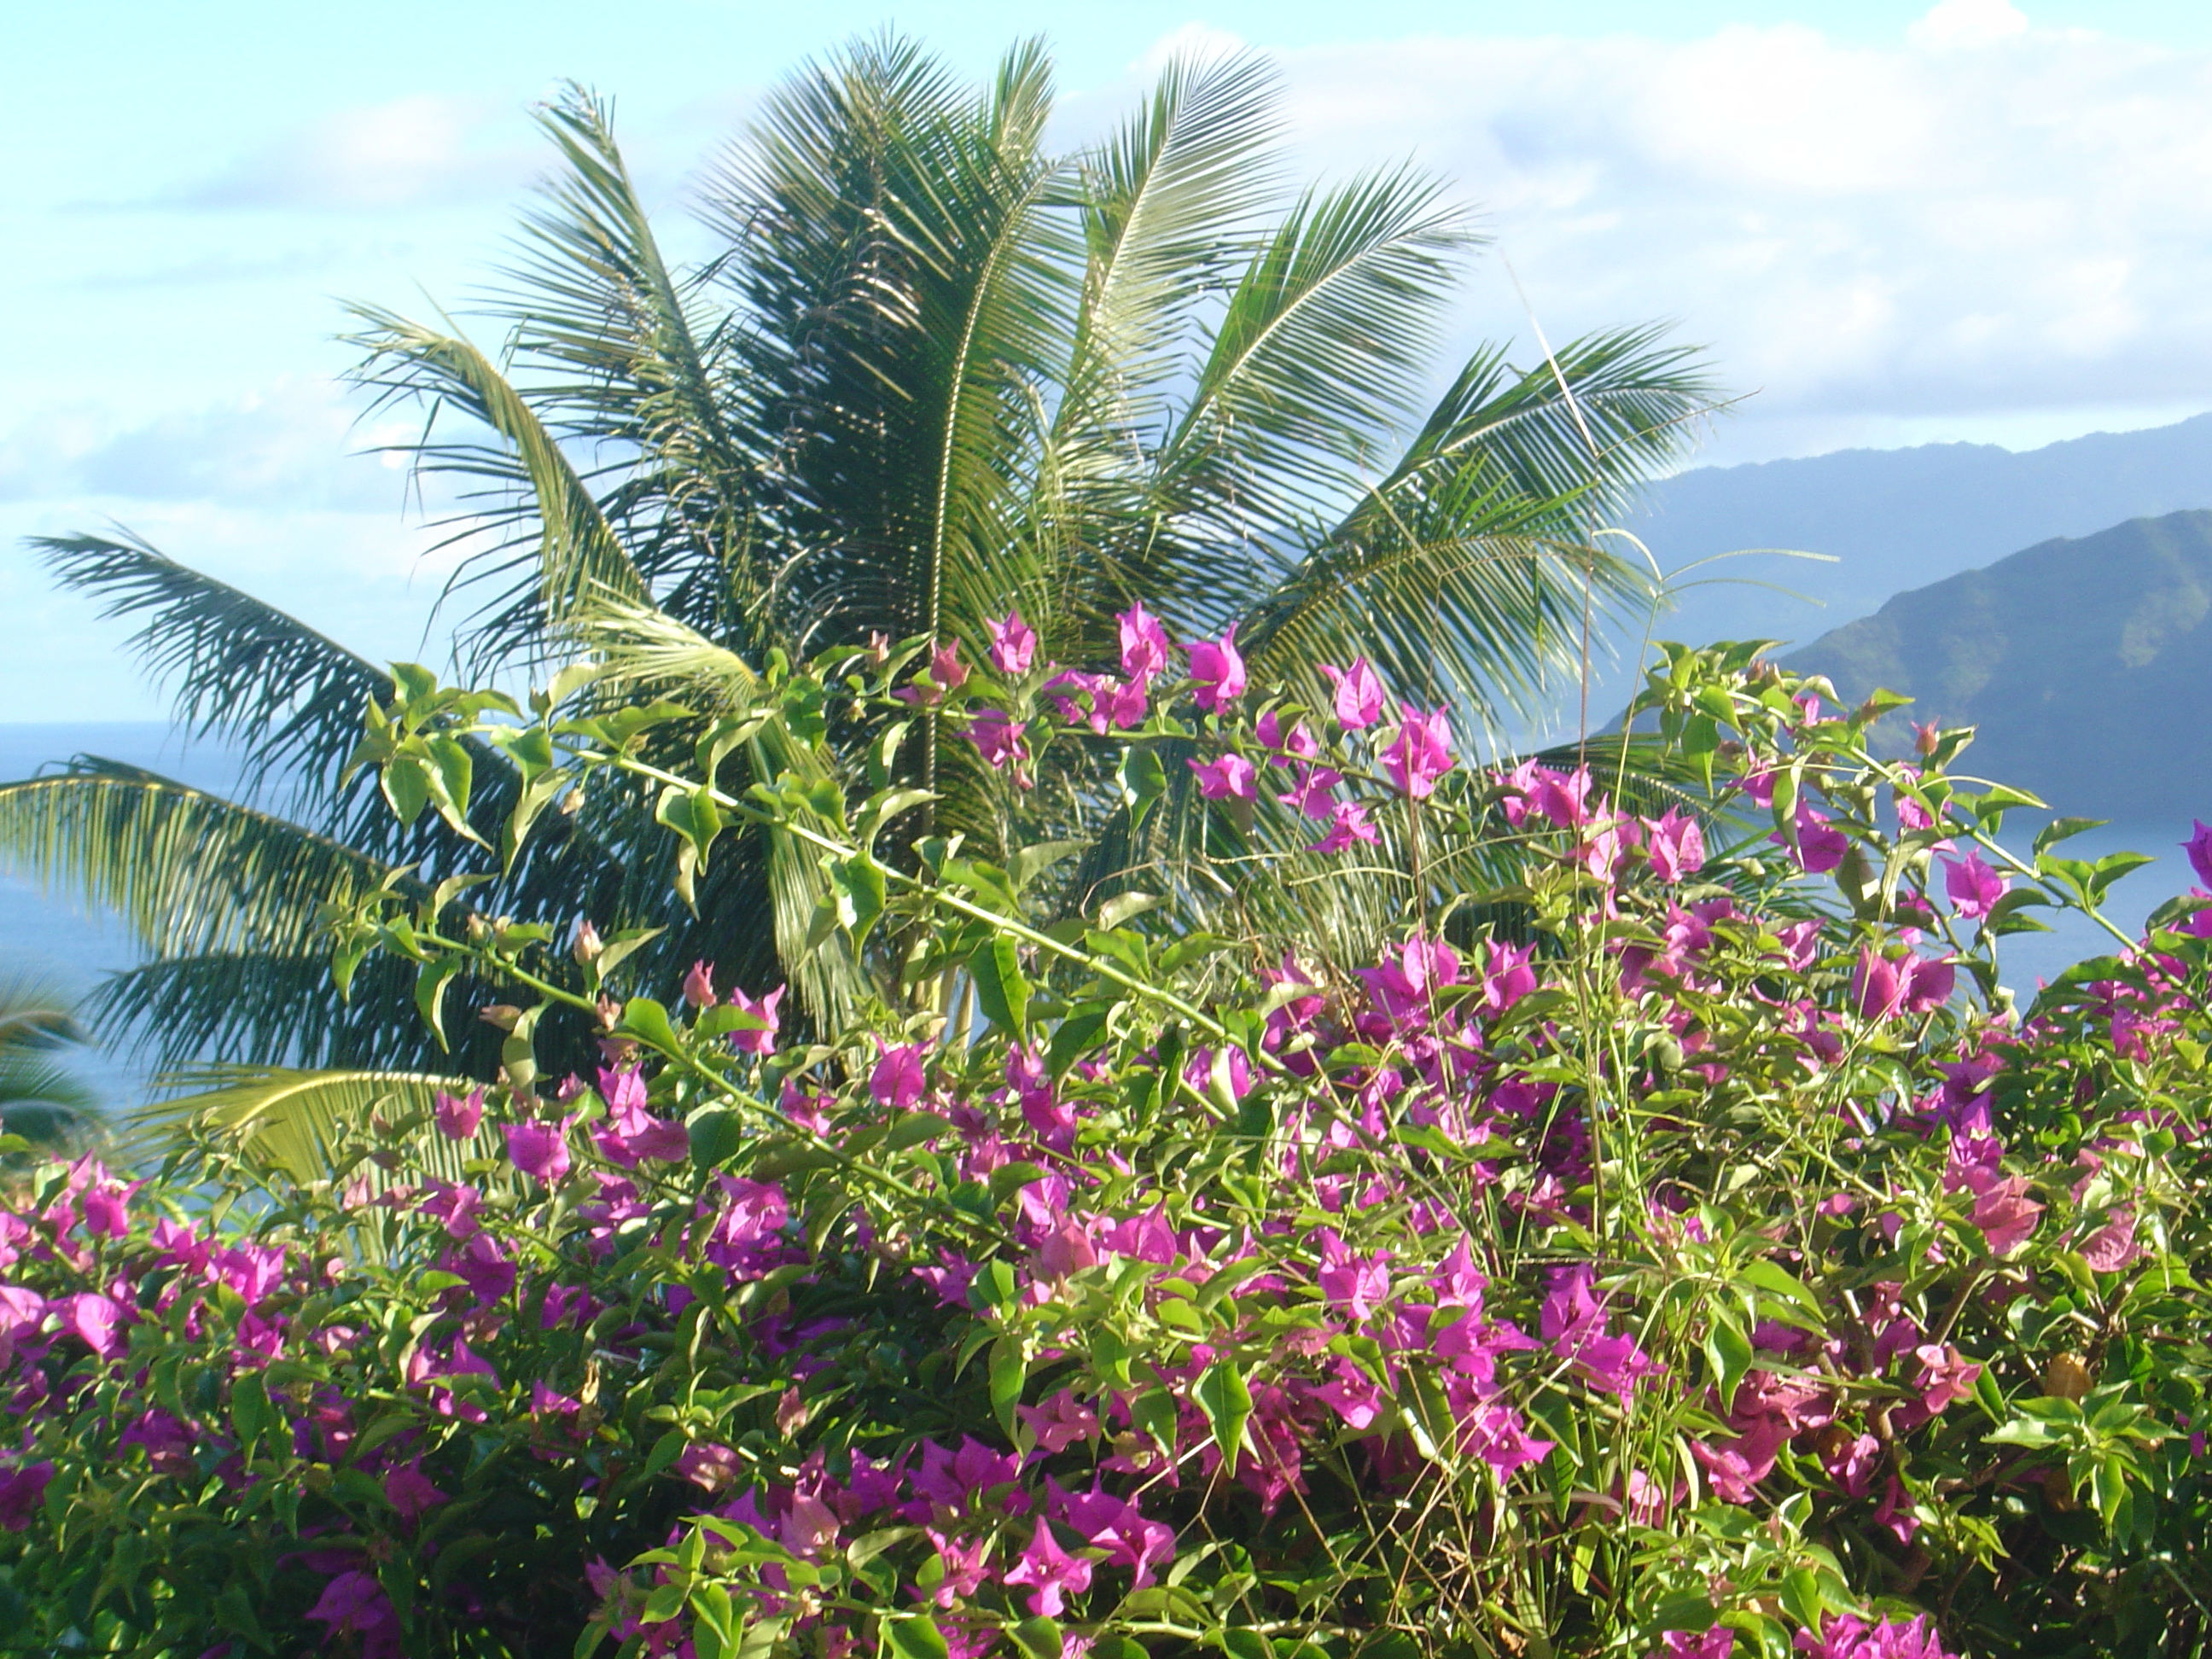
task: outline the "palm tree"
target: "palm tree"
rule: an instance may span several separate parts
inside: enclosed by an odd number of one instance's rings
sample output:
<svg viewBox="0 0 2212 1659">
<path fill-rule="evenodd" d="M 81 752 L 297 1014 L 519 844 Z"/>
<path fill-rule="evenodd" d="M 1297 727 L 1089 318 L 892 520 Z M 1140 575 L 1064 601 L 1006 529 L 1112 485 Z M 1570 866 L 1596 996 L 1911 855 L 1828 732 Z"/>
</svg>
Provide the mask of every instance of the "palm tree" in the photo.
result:
<svg viewBox="0 0 2212 1659">
<path fill-rule="evenodd" d="M 978 89 L 911 44 L 888 36 L 860 41 L 792 78 L 708 173 L 700 196 L 718 251 L 691 269 L 665 260 L 614 138 L 606 106 L 573 88 L 539 118 L 561 156 L 490 313 L 504 343 L 487 352 L 453 324 L 357 307 L 360 382 L 378 400 L 428 410 L 416 464 L 458 489 L 468 556 L 450 588 L 459 672 L 510 684 L 587 662 L 609 700 L 673 686 L 702 714 L 745 707 L 766 665 L 842 642 L 981 641 L 985 622 L 1018 606 L 1063 665 L 1110 661 L 1114 613 L 1139 601 L 1187 638 L 1235 628 L 1255 675 L 1304 682 L 1315 660 L 1367 655 L 1394 688 L 1491 724 L 1540 708 L 1574 673 L 1591 616 L 1642 595 L 1639 574 L 1590 535 L 1638 483 L 1678 456 L 1708 393 L 1691 356 L 1646 327 L 1582 338 L 1523 369 L 1485 347 L 1423 404 L 1456 270 L 1481 240 L 1436 181 L 1405 167 L 1292 190 L 1281 178 L 1274 76 L 1249 55 L 1175 63 L 1110 137 L 1069 154 L 1047 148 L 1052 71 L 1039 46 L 1017 46 Z M 471 863 L 474 849 L 434 812 L 402 824 L 345 762 L 384 672 L 289 617 L 125 537 L 71 536 L 41 544 L 62 581 L 142 622 L 137 648 L 173 686 L 179 726 L 244 750 L 250 775 L 235 801 L 98 760 L 0 791 L 0 853 L 131 919 L 151 958 L 100 992 L 93 1013 L 168 1066 L 198 1059 L 283 1066 L 263 1079 L 298 1111 L 359 1109 L 365 1072 L 404 1069 L 416 1092 L 494 1063 L 496 1034 L 453 1032 L 451 1057 L 416 1018 L 405 981 L 373 960 L 343 1004 L 330 995 L 318 904 L 382 879 L 425 884 Z M 480 900 L 487 915 L 661 929 L 631 962 L 664 994 L 701 957 L 757 988 L 789 975 L 813 1016 L 833 1022 L 866 988 L 862 963 L 804 946 L 822 877 L 797 847 L 750 836 L 697 877 L 695 908 L 672 897 L 670 839 L 634 792 L 597 787 L 529 805 L 549 825 Z M 984 835 L 997 823 L 988 774 L 926 714 L 879 764 L 930 787 L 939 825 Z M 1098 845 L 1092 879 L 1149 854 L 1081 769 L 1036 797 Z M 771 724 L 743 749 L 756 775 L 860 763 L 842 732 L 817 743 Z M 489 842 L 521 789 L 507 757 L 477 749 L 471 823 Z M 255 1074 L 231 1072 L 229 1108 L 251 1118 Z M 1188 812 L 1150 833 L 1188 839 Z"/>
<path fill-rule="evenodd" d="M 84 1040 L 68 998 L 53 987 L 25 976 L 0 982 L 0 1134 L 18 1137 L 42 1155 L 52 1156 L 88 1149 L 105 1138 L 96 1092 L 61 1061 L 60 1052 Z"/>
</svg>

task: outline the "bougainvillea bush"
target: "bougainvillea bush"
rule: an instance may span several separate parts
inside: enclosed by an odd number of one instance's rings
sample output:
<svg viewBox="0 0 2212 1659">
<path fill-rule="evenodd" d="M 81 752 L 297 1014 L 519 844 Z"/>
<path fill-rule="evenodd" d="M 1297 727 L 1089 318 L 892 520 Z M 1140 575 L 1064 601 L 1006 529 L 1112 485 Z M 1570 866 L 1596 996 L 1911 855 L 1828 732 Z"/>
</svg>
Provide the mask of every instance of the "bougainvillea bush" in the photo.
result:
<svg viewBox="0 0 2212 1659">
<path fill-rule="evenodd" d="M 510 987 L 504 1072 L 416 1110 L 398 1094 L 303 1186 L 217 1128 L 130 1179 L 90 1161 L 37 1169 L 0 1218 L 3 1617 L 11 1650 L 245 1655 L 1062 1656 L 1820 1655 L 2201 1653 L 2212 1630 L 2205 1449 L 2207 949 L 2188 900 L 2018 1007 L 1998 987 L 1995 951 L 2038 904 L 2095 908 L 2130 860 L 2069 860 L 2060 820 L 2022 860 L 1996 834 L 2027 798 L 1964 775 L 1965 732 L 1926 732 L 1914 763 L 1877 760 L 1863 740 L 1889 699 L 1844 713 L 1746 649 L 1667 650 L 1642 705 L 1698 809 L 1628 812 L 1621 775 L 1474 763 L 1441 710 L 1392 704 L 1364 663 L 1331 665 L 1332 705 L 1302 708 L 1249 684 L 1232 639 L 1178 648 L 1135 612 L 1118 674 L 1054 670 L 1011 617 L 985 642 L 775 665 L 759 708 L 704 720 L 691 773 L 641 759 L 642 733 L 695 717 L 665 700 L 578 715 L 574 678 L 525 708 L 402 668 L 362 746 L 398 809 L 465 820 L 458 733 L 497 741 L 530 775 L 525 806 L 582 784 L 649 789 L 692 862 L 766 823 L 818 854 L 834 891 L 817 928 L 876 965 L 882 1000 L 854 1029 L 812 1030 L 774 987 L 735 988 L 702 963 L 678 1007 L 621 994 L 625 939 L 513 926 L 468 909 L 468 883 L 337 896 L 331 915 L 340 982 L 372 951 L 413 960 L 433 1023 L 457 972 Z M 1110 810 L 1141 816 L 1182 767 L 1229 846 L 1319 848 L 1346 873 L 1407 862 L 1401 925 L 1371 961 L 1196 930 L 1176 905 L 1074 890 L 1060 847 L 976 848 L 933 836 L 919 792 L 811 783 L 721 793 L 716 768 L 759 728 L 942 720 L 996 771 L 1012 827 L 1048 745 L 1090 745 Z M 532 1042 L 541 1018 L 582 1017 L 604 1031 L 596 1076 L 540 1077 Z M 1481 842 L 1512 877 L 1479 893 L 1443 890 L 1438 850 Z"/>
</svg>

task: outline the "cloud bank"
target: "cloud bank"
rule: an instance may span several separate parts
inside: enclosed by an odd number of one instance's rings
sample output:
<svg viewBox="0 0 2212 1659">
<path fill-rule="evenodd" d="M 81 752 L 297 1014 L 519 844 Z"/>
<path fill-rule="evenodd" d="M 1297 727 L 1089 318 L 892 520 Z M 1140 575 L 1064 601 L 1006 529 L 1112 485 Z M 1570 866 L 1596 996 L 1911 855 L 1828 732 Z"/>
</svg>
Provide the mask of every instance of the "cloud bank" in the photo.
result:
<svg viewBox="0 0 2212 1659">
<path fill-rule="evenodd" d="M 1942 424 L 2048 439 L 2103 414 L 2142 424 L 2212 404 L 2212 57 L 2077 32 L 2041 29 L 2006 0 L 1943 0 L 1887 49 L 1839 44 L 1804 26 L 1732 26 L 1698 40 L 1431 38 L 1278 53 L 1291 88 L 1291 124 L 1307 160 L 1333 166 L 1413 157 L 1452 178 L 1479 204 L 1550 335 L 1661 315 L 1708 346 L 1729 385 L 1759 396 L 1735 424 L 1765 453 L 1930 434 Z M 1486 333 L 1527 331 L 1511 284 L 1494 270 L 1477 284 L 1476 319 Z"/>
</svg>

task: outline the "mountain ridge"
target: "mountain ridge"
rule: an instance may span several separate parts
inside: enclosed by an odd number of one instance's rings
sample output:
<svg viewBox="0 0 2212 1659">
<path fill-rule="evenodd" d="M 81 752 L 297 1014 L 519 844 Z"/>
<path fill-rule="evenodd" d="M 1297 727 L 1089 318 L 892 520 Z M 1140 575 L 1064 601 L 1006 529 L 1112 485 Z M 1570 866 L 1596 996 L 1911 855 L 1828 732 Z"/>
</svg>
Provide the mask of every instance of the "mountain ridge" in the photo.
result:
<svg viewBox="0 0 2212 1659">
<path fill-rule="evenodd" d="M 1893 595 L 1878 609 L 1783 657 L 1794 670 L 1826 675 L 1848 704 L 1881 687 L 1915 697 L 1916 704 L 1882 722 L 1880 740 L 1900 753 L 1909 743 L 1907 720 L 1978 726 L 1977 742 L 1961 763 L 1967 771 L 2034 791 L 2058 811 L 2115 819 L 2201 814 L 2212 806 L 2212 726 L 2185 718 L 2212 690 L 2212 509 L 2131 519 L 2086 537 L 2050 537 L 1993 563 Z"/>
</svg>

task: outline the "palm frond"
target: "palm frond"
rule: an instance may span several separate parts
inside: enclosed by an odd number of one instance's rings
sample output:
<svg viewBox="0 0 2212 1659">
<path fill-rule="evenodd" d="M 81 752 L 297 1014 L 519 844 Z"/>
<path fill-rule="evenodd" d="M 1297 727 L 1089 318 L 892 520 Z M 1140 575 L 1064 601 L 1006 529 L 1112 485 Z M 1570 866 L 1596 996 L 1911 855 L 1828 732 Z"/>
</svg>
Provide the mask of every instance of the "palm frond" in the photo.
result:
<svg viewBox="0 0 2212 1659">
<path fill-rule="evenodd" d="M 163 957 L 242 948 L 303 950 L 316 935 L 318 906 L 338 893 L 361 890 L 384 878 L 388 867 L 351 848 L 282 819 L 143 770 L 87 757 L 77 771 L 0 786 L 0 866 L 92 908 L 120 915 L 149 952 Z"/>
<path fill-rule="evenodd" d="M 429 470 L 476 476 L 493 493 L 510 496 L 510 515 L 536 527 L 536 556 L 527 574 L 516 579 L 500 546 L 475 555 L 447 590 L 476 580 L 510 579 L 508 588 L 485 606 L 470 635 L 477 661 L 543 663 L 555 653 L 548 635 L 590 593 L 605 591 L 635 602 L 649 602 L 649 586 L 611 526 L 596 497 L 526 397 L 473 343 L 380 307 L 356 303 L 349 310 L 367 328 L 351 339 L 366 354 L 355 380 L 376 392 L 378 404 L 410 398 L 455 407 L 495 434 L 497 445 L 417 445 L 419 462 Z"/>
<path fill-rule="evenodd" d="M 561 440 L 617 465 L 600 507 L 666 607 L 700 627 L 757 629 L 772 572 L 762 560 L 755 522 L 763 489 L 748 380 L 732 349 L 731 319 L 707 304 L 704 276 L 680 276 L 666 261 L 616 138 L 608 106 L 573 84 L 538 116 L 565 164 L 544 189 L 544 205 L 526 216 L 523 255 L 495 311 L 512 323 L 516 366 L 529 370 L 528 401 Z"/>
<path fill-rule="evenodd" d="M 465 1093 L 474 1086 L 467 1079 L 431 1073 L 230 1066 L 200 1068 L 167 1079 L 180 1094 L 151 1103 L 132 1115 L 132 1126 L 147 1142 L 173 1142 L 187 1127 L 232 1143 L 234 1147 L 304 1185 L 329 1179 L 344 1143 L 380 1116 L 390 1124 L 428 1117 L 437 1092 Z M 453 1142 L 434 1134 L 414 1135 L 407 1149 L 410 1178 L 465 1179 L 467 1158 L 497 1156 L 491 1133 L 482 1127 L 472 1141 Z"/>
<path fill-rule="evenodd" d="M 1255 254 L 1231 295 L 1190 397 L 1158 459 L 1161 491 L 1235 545 L 1352 496 L 1357 478 L 1382 471 L 1389 435 L 1410 411 L 1407 396 L 1439 327 L 1450 263 L 1477 242 L 1466 215 L 1447 203 L 1438 183 L 1408 170 L 1370 174 L 1336 188 L 1308 191 Z"/>
<path fill-rule="evenodd" d="M 87 535 L 31 538 L 63 587 L 97 598 L 106 619 L 143 619 L 127 645 L 155 678 L 170 689 L 173 725 L 195 738 L 214 738 L 244 751 L 244 787 L 253 792 L 271 779 L 315 800 L 327 800 L 338 790 L 337 774 L 359 738 L 363 707 L 389 684 L 386 672 L 274 606 L 170 558 L 146 542 L 126 532 L 113 538 Z"/>
<path fill-rule="evenodd" d="M 1550 362 L 1516 375 L 1494 348 L 1475 356 L 1394 466 L 1240 623 L 1247 655 L 1266 670 L 1297 677 L 1308 695 L 1320 691 L 1310 665 L 1365 654 L 1404 696 L 1454 703 L 1494 730 L 1509 716 L 1540 717 L 1581 672 L 1585 635 L 1601 647 L 1607 620 L 1650 598 L 1645 572 L 1592 532 L 1629 489 L 1679 456 L 1711 389 L 1684 351 L 1660 345 L 1649 330 L 1578 340 Z"/>
</svg>

